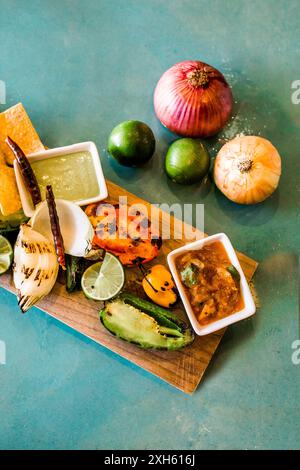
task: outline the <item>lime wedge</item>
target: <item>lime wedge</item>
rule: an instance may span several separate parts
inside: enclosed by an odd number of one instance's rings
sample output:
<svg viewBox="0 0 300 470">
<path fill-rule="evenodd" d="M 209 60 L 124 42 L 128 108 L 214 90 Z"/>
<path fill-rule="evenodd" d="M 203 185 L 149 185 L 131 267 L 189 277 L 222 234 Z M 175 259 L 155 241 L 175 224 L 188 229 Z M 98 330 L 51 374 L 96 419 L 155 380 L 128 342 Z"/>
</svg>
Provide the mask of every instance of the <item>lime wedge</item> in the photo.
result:
<svg viewBox="0 0 300 470">
<path fill-rule="evenodd" d="M 12 247 L 10 243 L 4 236 L 0 235 L 0 274 L 4 273 L 9 269 L 12 262 L 13 256 L 13 251 Z"/>
<path fill-rule="evenodd" d="M 108 300 L 116 296 L 121 290 L 124 284 L 124 279 L 125 279 L 123 266 L 116 256 L 106 252 L 103 262 L 96 263 L 90 266 L 84 273 L 81 280 L 81 284 L 84 294 L 89 298 L 95 300 L 102 300 L 100 301 Z"/>
</svg>

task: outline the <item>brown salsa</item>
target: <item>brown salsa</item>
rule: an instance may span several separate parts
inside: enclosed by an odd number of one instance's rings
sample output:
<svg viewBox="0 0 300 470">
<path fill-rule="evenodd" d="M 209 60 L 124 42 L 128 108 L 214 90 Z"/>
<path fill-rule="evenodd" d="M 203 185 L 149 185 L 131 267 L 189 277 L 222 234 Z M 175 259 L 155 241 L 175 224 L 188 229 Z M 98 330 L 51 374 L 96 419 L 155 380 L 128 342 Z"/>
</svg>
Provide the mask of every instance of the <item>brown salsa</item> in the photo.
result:
<svg viewBox="0 0 300 470">
<path fill-rule="evenodd" d="M 198 250 L 191 250 L 177 257 L 176 262 L 176 266 L 188 297 L 194 312 L 197 317 L 200 324 L 205 325 L 225 317 L 242 309 L 244 304 L 240 288 L 240 274 L 231 263 L 222 242 L 218 241 L 207 245 Z"/>
</svg>

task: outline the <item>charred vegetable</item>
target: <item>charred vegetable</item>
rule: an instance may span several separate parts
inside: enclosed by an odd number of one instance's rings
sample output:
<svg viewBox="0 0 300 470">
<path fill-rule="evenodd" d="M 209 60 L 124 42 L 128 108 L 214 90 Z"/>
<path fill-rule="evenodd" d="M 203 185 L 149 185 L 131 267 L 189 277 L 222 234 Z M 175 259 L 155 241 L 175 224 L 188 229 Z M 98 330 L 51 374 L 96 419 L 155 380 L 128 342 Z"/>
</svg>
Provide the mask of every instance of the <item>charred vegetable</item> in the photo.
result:
<svg viewBox="0 0 300 470">
<path fill-rule="evenodd" d="M 14 254 L 14 260 L 13 277 L 15 286 L 17 290 L 19 305 L 23 313 L 24 313 L 32 306 L 51 291 L 56 281 L 58 270 L 58 265 L 56 257 L 55 250 L 53 243 L 39 233 L 33 230 L 28 224 L 21 225 L 19 234 L 15 245 Z"/>
<path fill-rule="evenodd" d="M 33 204 L 36 205 L 41 201 L 41 194 L 39 186 L 35 175 L 29 162 L 29 161 L 24 153 L 17 143 L 12 140 L 8 135 L 5 141 L 14 154 L 19 166 L 22 175 L 24 179 L 24 181 L 31 196 Z"/>
<path fill-rule="evenodd" d="M 145 349 L 158 349 L 175 350 L 184 347 L 193 342 L 194 338 L 193 332 L 185 323 L 181 321 L 165 309 L 158 307 L 131 294 L 124 293 L 118 299 L 107 303 L 104 309 L 100 313 L 100 318 L 102 323 L 109 331 L 121 339 L 136 344 Z"/>
<path fill-rule="evenodd" d="M 147 271 L 141 265 L 140 268 L 144 276 L 142 284 L 145 292 L 148 297 L 154 302 L 158 305 L 164 307 L 169 308 L 176 303 L 177 299 L 177 295 L 172 277 L 170 273 L 166 267 L 162 265 L 156 265 L 152 267 Z"/>
<path fill-rule="evenodd" d="M 140 298 L 130 293 L 123 292 L 119 297 L 127 303 L 148 313 L 154 317 L 158 321 L 161 323 L 166 321 L 167 318 L 169 324 L 165 326 L 170 326 L 171 321 L 174 329 L 176 326 L 180 328 L 185 327 L 185 325 L 178 317 L 174 315 L 174 313 L 166 309 L 153 304 L 153 303 L 146 300 Z"/>
<path fill-rule="evenodd" d="M 57 258 L 59 264 L 64 270 L 66 269 L 65 254 L 63 240 L 61 233 L 57 211 L 54 197 L 51 185 L 46 185 L 46 199 L 48 207 L 51 227 Z"/>
<path fill-rule="evenodd" d="M 95 231 L 95 235 L 93 241 L 94 248 L 102 248 L 118 257 L 123 265 L 128 266 L 143 264 L 155 258 L 158 254 L 162 243 L 159 235 L 151 225 L 151 223 L 147 216 L 142 213 L 137 211 L 130 213 L 130 208 L 124 208 L 128 211 L 126 215 L 120 215 L 120 206 L 117 204 L 113 205 L 105 202 L 89 204 L 85 210 Z"/>
<path fill-rule="evenodd" d="M 66 263 L 66 288 L 69 293 L 76 291 L 81 289 L 81 280 L 83 273 L 90 263 L 83 258 L 69 255 L 65 255 Z"/>
</svg>

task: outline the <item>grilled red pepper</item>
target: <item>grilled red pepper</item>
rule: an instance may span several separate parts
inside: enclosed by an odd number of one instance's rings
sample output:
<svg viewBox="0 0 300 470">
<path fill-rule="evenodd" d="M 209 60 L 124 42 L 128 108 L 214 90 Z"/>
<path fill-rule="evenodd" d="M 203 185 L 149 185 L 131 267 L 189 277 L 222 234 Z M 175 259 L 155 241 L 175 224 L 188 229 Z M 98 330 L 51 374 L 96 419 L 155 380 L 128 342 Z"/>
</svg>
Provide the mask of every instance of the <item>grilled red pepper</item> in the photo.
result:
<svg viewBox="0 0 300 470">
<path fill-rule="evenodd" d="M 36 205 L 41 201 L 41 194 L 39 186 L 36 178 L 28 159 L 22 150 L 17 143 L 12 140 L 8 135 L 5 141 L 14 154 L 19 166 L 22 175 L 25 183 L 30 194 L 32 199 L 33 204 Z"/>
<path fill-rule="evenodd" d="M 56 253 L 58 262 L 61 267 L 66 271 L 66 264 L 64 246 L 63 239 L 60 228 L 59 222 L 59 218 L 57 213 L 55 201 L 54 196 L 51 185 L 46 185 L 46 199 L 48 207 L 50 219 L 50 223 L 53 236 Z"/>
</svg>

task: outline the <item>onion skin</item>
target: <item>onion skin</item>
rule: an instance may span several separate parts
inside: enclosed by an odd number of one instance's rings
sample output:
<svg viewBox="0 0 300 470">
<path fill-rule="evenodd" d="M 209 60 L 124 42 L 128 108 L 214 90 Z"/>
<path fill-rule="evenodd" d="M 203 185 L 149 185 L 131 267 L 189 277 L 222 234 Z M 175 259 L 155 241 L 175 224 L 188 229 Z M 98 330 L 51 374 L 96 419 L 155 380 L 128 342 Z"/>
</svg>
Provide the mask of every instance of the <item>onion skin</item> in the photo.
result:
<svg viewBox="0 0 300 470">
<path fill-rule="evenodd" d="M 157 116 L 161 123 L 171 131 L 179 135 L 189 137 L 209 137 L 214 135 L 220 131 L 228 121 L 232 112 L 233 99 L 230 87 L 221 72 L 206 63 L 198 61 L 184 61 L 174 65 L 164 73 L 158 82 L 154 94 L 154 108 Z"/>
<path fill-rule="evenodd" d="M 216 158 L 214 166 L 214 180 L 216 185 L 227 198 L 239 204 L 254 204 L 262 202 L 272 194 L 278 186 L 281 173 L 281 159 L 277 149 L 273 146 L 271 142 L 264 138 L 256 136 L 241 136 L 235 138 L 224 145 L 219 152 Z"/>
</svg>

